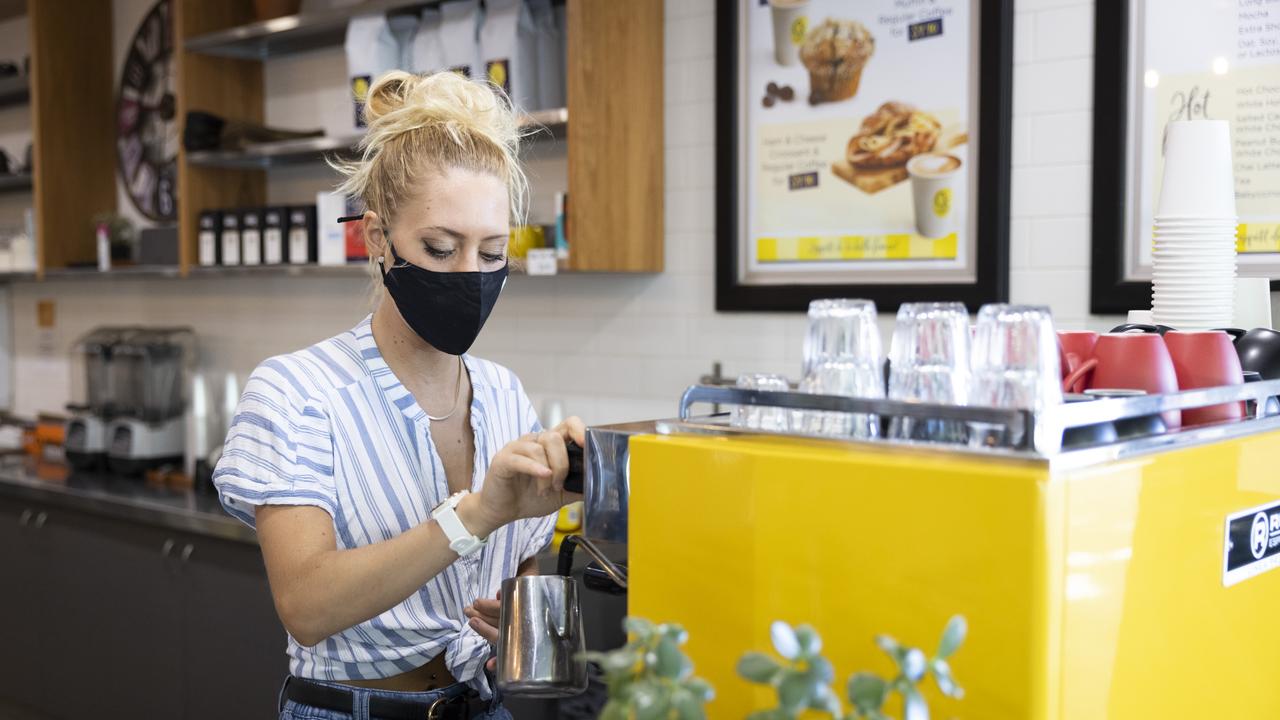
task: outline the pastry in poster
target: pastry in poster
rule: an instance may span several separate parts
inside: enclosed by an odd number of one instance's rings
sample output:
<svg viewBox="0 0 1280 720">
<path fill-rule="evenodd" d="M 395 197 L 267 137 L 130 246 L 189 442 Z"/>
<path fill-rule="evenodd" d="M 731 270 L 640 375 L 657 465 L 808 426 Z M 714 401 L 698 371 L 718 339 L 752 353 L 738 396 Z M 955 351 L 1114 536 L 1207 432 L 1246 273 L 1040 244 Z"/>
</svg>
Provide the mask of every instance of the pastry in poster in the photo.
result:
<svg viewBox="0 0 1280 720">
<path fill-rule="evenodd" d="M 937 147 L 951 147 L 964 140 L 954 135 L 939 143 L 945 132 L 936 116 L 900 101 L 888 101 L 863 120 L 858 131 L 847 143 L 846 156 L 832 164 L 832 173 L 871 195 L 908 179 L 907 164 L 914 156 L 932 151 Z"/>
<path fill-rule="evenodd" d="M 852 98 L 857 92 L 864 67 L 875 50 L 875 40 L 866 27 L 858 22 L 850 20 L 839 20 L 828 18 L 808 32 L 800 51 L 800 57 L 810 76 L 810 104 L 816 104 L 841 101 Z"/>
</svg>

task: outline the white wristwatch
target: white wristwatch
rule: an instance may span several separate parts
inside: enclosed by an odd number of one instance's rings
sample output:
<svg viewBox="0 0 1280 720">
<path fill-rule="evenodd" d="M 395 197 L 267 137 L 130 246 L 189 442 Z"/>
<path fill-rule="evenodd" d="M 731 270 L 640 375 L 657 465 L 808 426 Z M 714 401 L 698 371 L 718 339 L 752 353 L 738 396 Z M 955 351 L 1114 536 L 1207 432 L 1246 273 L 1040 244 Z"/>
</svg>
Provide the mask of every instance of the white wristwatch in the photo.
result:
<svg viewBox="0 0 1280 720">
<path fill-rule="evenodd" d="M 466 489 L 449 497 L 434 509 L 431 514 L 432 519 L 438 523 L 450 541 L 449 547 L 462 558 L 481 550 L 487 542 L 477 537 L 466 528 L 456 513 L 456 508 L 463 498 L 470 493 Z"/>
</svg>

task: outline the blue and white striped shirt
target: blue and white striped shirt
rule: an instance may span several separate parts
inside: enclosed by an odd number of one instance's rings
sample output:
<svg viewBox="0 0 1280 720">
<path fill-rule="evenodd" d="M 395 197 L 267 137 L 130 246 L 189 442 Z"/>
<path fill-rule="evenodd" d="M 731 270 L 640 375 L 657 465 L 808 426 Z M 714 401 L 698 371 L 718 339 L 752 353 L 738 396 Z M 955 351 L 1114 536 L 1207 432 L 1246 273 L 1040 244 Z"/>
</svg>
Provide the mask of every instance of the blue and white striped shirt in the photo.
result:
<svg viewBox="0 0 1280 720">
<path fill-rule="evenodd" d="M 321 507 L 333 517 L 338 549 L 349 549 L 390 539 L 428 520 L 431 510 L 450 495 L 443 465 L 432 442 L 428 417 L 385 363 L 373 337 L 370 317 L 354 329 L 299 352 L 267 359 L 247 381 L 213 479 L 226 511 L 253 527 L 259 505 L 303 505 Z M 495 596 L 502 580 L 516 574 L 519 564 L 547 545 L 553 532 L 554 516 L 511 523 L 493 534 L 483 551 L 457 561 L 400 604 L 378 616 L 332 636 L 310 648 L 288 639 L 291 673 L 298 677 L 321 680 L 376 679 L 406 672 L 423 665 L 443 651 L 452 675 L 488 696 L 490 692 L 482 668 L 491 651 L 486 641 L 469 627 L 462 609 L 478 598 Z M 463 356 L 472 384 L 471 422 L 476 450 L 471 490 L 479 490 L 493 456 L 509 442 L 540 428 L 534 409 L 512 371 L 479 358 Z"/>
</svg>

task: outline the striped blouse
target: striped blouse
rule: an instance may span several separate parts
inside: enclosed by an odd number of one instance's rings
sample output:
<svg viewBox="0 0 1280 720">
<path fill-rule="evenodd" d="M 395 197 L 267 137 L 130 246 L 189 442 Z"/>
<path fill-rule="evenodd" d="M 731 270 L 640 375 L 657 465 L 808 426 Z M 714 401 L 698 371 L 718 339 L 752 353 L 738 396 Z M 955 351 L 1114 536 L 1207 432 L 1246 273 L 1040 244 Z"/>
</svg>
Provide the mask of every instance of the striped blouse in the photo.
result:
<svg viewBox="0 0 1280 720">
<path fill-rule="evenodd" d="M 348 549 L 390 539 L 428 520 L 431 509 L 450 495 L 444 469 L 432 441 L 429 419 L 408 390 L 399 382 L 378 351 L 368 317 L 354 329 L 298 352 L 268 359 L 248 378 L 213 479 L 227 511 L 252 527 L 259 505 L 307 505 L 321 508 L 333 517 L 338 549 Z M 462 609 L 478 598 L 495 596 L 502 580 L 516 574 L 519 564 L 547 545 L 553 532 L 554 516 L 515 522 L 494 532 L 483 551 L 457 561 L 400 604 L 378 616 L 336 634 L 310 648 L 288 638 L 291 674 L 315 680 L 377 679 L 403 673 L 423 665 L 442 652 L 453 676 L 489 696 L 483 665 L 491 652 L 487 642 L 470 628 Z M 479 358 L 463 356 L 472 383 L 471 423 L 476 445 L 472 491 L 479 490 L 493 456 L 510 441 L 540 428 L 534 409 L 512 371 Z"/>
</svg>

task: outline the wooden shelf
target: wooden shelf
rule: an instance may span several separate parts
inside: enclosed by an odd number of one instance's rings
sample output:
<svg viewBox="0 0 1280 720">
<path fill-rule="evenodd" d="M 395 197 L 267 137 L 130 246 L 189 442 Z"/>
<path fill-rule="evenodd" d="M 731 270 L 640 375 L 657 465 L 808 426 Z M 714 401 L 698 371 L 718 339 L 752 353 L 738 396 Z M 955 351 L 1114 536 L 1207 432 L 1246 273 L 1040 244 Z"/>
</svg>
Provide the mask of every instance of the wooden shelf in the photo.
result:
<svg viewBox="0 0 1280 720">
<path fill-rule="evenodd" d="M 17 175 L 0 175 L 0 193 L 23 192 L 28 192 L 32 190 L 33 184 L 32 177 L 27 174 L 19 174 Z"/>
<path fill-rule="evenodd" d="M 343 44 L 349 19 L 354 16 L 405 9 L 415 9 L 432 3 L 421 0 L 371 0 L 350 6 L 286 16 L 203 34 L 185 39 L 185 47 L 188 52 L 240 59 L 263 60 Z"/>
<path fill-rule="evenodd" d="M 21 76 L 0 78 L 0 107 L 23 105 L 27 104 L 29 100 L 29 81 L 27 77 Z"/>
<path fill-rule="evenodd" d="M 221 150 L 186 152 L 187 163 L 198 166 L 243 169 L 269 169 L 287 166 L 322 162 L 327 157 L 351 157 L 362 136 L 354 135 L 343 137 L 322 137 L 257 144 L 243 151 Z M 531 113 L 523 117 L 521 125 L 526 128 L 546 128 L 547 133 L 535 133 L 530 138 L 563 137 L 567 128 L 568 110 L 561 108 Z"/>
</svg>

